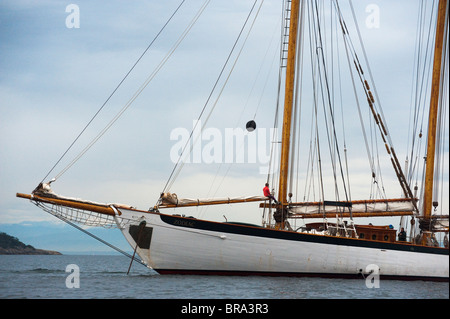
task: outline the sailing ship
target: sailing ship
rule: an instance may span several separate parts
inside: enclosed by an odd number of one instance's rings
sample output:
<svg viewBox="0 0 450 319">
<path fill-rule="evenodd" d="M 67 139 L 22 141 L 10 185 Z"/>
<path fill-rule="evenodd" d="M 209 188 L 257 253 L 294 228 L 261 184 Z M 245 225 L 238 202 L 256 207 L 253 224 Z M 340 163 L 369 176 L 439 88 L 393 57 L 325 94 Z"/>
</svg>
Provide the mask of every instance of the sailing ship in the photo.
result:
<svg viewBox="0 0 450 319">
<path fill-rule="evenodd" d="M 330 77 L 326 72 L 327 61 L 323 51 L 325 38 L 321 32 L 321 21 L 317 1 L 285 0 L 283 6 L 279 69 L 284 78 L 284 95 L 281 143 L 271 143 L 276 147 L 281 147 L 277 174 L 269 174 L 267 181 L 279 183 L 272 191 L 277 197 L 257 196 L 230 198 L 188 199 L 181 198 L 165 189 L 161 193 L 157 203 L 146 211 L 122 204 L 106 204 L 58 195 L 49 187 L 53 181 L 41 182 L 31 194 L 17 193 L 17 197 L 28 199 L 43 210 L 67 222 L 89 226 L 115 227 L 120 230 L 134 252 L 133 257 L 137 254 L 143 264 L 161 274 L 242 275 L 283 276 L 306 276 L 352 278 L 361 278 L 375 271 L 384 279 L 445 281 L 449 280 L 448 216 L 434 215 L 432 207 L 438 205 L 433 197 L 436 155 L 436 136 L 444 86 L 443 82 L 448 78 L 448 50 L 448 0 L 439 0 L 436 19 L 436 28 L 425 167 L 422 197 L 417 199 L 417 187 L 412 188 L 411 174 L 405 175 L 390 138 L 386 120 L 382 115 L 372 79 L 366 77 L 361 61 L 354 52 L 348 29 L 337 0 L 331 2 L 338 31 L 344 42 L 351 66 L 365 98 L 364 103 L 397 177 L 402 196 L 392 199 L 384 197 L 353 201 L 346 179 L 342 176 L 344 187 L 339 196 L 335 183 L 321 182 L 320 200 L 293 202 L 293 189 L 291 183 L 294 167 L 300 164 L 294 160 L 295 151 L 293 140 L 295 136 L 296 112 L 300 98 L 298 91 L 303 45 L 307 30 L 313 30 L 309 37 L 314 43 L 311 50 L 317 59 L 313 75 L 323 87 L 312 87 L 317 91 L 322 90 L 329 116 L 334 116 L 330 92 L 325 89 Z M 239 210 L 257 207 L 262 213 L 262 223 L 258 225 L 241 222 L 219 222 L 185 215 L 185 210 L 190 207 L 201 207 L 215 205 L 240 205 Z M 391 225 L 356 224 L 354 219 L 381 216 L 399 216 L 406 228 L 405 218 L 410 218 L 410 235 L 397 237 L 397 230 Z M 332 175 L 343 175 L 344 171 L 333 122 L 326 132 L 332 141 L 334 169 Z M 323 190 L 328 187 L 337 195 L 331 200 L 325 199 L 328 193 Z M 373 185 L 381 181 L 373 168 Z M 249 121 L 248 127 L 255 130 L 255 121 Z M 167 213 L 171 207 L 176 214 Z M 303 221 L 302 227 L 297 225 L 297 221 Z M 317 108 L 317 102 L 309 102 Z M 319 147 L 315 144 L 316 155 Z"/>
</svg>

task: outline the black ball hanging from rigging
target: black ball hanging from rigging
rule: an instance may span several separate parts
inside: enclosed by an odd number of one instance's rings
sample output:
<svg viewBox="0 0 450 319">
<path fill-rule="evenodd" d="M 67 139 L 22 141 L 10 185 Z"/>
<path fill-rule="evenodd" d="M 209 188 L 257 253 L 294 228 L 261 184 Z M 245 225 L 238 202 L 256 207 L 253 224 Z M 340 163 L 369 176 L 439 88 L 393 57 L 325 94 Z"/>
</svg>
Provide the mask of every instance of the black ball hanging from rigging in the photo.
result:
<svg viewBox="0 0 450 319">
<path fill-rule="evenodd" d="M 251 120 L 247 122 L 246 127 L 247 131 L 251 132 L 255 130 L 256 128 L 256 124 L 254 120 Z"/>
</svg>

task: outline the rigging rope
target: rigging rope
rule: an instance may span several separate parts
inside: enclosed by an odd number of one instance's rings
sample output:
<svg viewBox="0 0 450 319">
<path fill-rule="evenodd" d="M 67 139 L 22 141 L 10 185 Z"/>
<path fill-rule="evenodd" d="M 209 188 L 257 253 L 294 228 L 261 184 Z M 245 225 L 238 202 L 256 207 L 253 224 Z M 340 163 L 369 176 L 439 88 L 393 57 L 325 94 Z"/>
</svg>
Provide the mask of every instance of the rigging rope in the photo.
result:
<svg viewBox="0 0 450 319">
<path fill-rule="evenodd" d="M 86 230 L 72 222 L 62 216 L 58 214 L 53 214 L 49 212 L 48 213 L 56 217 L 62 221 L 93 238 L 102 243 L 113 249 L 127 257 L 131 259 L 131 261 L 135 261 L 142 265 L 146 267 L 148 267 L 149 266 L 133 255 L 131 255 L 121 249 L 106 241 Z"/>
<path fill-rule="evenodd" d="M 78 156 L 69 163 L 55 178 L 56 181 L 59 177 L 63 174 L 74 164 L 96 143 L 109 129 L 121 116 L 131 105 L 153 79 L 156 75 L 162 68 L 187 35 L 202 13 L 210 1 L 211 0 L 207 0 L 202 6 L 194 17 L 191 21 L 188 26 L 169 51 L 166 55 L 160 62 L 150 75 L 146 80 L 125 105 L 98 135 L 80 152 Z"/>
<path fill-rule="evenodd" d="M 112 97 L 134 69 L 154 43 L 181 7 L 186 0 L 182 0 L 181 2 L 169 18 L 150 43 L 119 83 L 105 101 L 99 109 L 90 120 L 75 139 L 66 150 L 46 175 L 41 182 L 45 180 L 65 156 L 68 152 L 78 140 L 102 110 Z M 80 158 L 89 150 L 92 146 L 114 123 L 131 104 L 147 85 L 151 81 L 147 80 L 145 86 L 142 87 L 125 106 L 113 119 L 85 149 L 61 171 L 52 181 L 56 180 L 63 174 Z M 178 45 L 176 45 L 170 55 L 166 57 L 163 63 L 159 65 L 157 70 L 152 73 L 150 80 L 152 79 L 174 51 Z M 201 13 L 206 5 L 205 3 L 200 10 Z M 194 20 L 198 19 L 198 15 Z"/>
<path fill-rule="evenodd" d="M 253 91 L 259 78 L 268 53 L 272 46 L 273 39 L 276 32 L 274 32 L 266 50 L 266 52 L 263 58 L 258 72 L 255 77 L 253 85 L 246 102 L 239 117 L 234 124 L 236 128 L 239 124 L 246 108 L 248 104 Z M 232 166 L 232 163 L 229 163 L 226 172 L 222 176 L 222 178 L 212 195 L 210 194 L 213 190 L 213 186 L 215 182 L 224 163 L 220 163 L 220 164 L 215 175 L 208 193 L 206 196 L 208 198 L 212 197 L 213 198 L 215 197 L 226 177 L 227 177 Z M 266 76 L 262 91 L 260 95 L 258 103 L 254 114 L 253 119 L 255 119 L 257 112 L 262 100 L 266 85 L 270 77 L 269 76 L 271 72 L 272 68 L 269 68 L 269 71 Z M 260 6 L 253 21 L 252 25 L 248 33 L 245 41 L 241 49 L 241 52 L 252 29 L 257 17 L 259 13 Z M 236 145 L 236 150 L 240 149 L 244 146 L 245 140 L 244 138 L 239 145 Z M 273 56 L 271 65 L 275 64 L 274 63 L 277 51 L 275 51 Z M 206 210 L 208 209 L 208 206 L 202 206 L 202 212 L 199 216 Z"/>
<path fill-rule="evenodd" d="M 357 21 L 355 12 L 352 1 L 349 0 L 350 7 L 364 58 L 365 64 L 367 68 L 370 80 L 372 84 L 372 91 L 366 79 L 360 62 L 356 54 L 356 51 L 351 40 L 348 36 L 348 29 L 341 18 L 343 14 L 339 13 L 343 34 L 347 34 L 344 38 L 348 40 L 348 44 L 351 49 L 354 64 L 366 95 L 368 103 L 373 115 L 375 121 L 379 129 L 382 138 L 385 144 L 386 150 L 391 159 L 392 164 L 400 185 L 405 196 L 409 198 L 413 198 L 413 195 L 409 185 L 406 180 L 394 149 L 392 141 L 386 125 L 386 122 L 376 88 L 375 89 L 373 76 L 369 65 L 367 56 Z M 338 3 L 336 1 L 336 8 L 340 11 Z M 417 206 L 414 202 L 415 208 L 417 211 Z"/>
<path fill-rule="evenodd" d="M 318 126 L 318 95 L 316 75 L 318 59 L 313 58 L 315 55 L 314 44 L 312 36 L 314 33 L 312 27 L 315 27 L 313 11 L 308 11 L 309 23 L 308 22 L 309 30 L 310 56 L 311 62 L 311 72 L 313 96 L 313 109 L 311 121 L 310 144 L 310 155 L 308 159 L 308 168 L 309 166 L 308 175 L 310 172 L 310 178 L 308 194 L 309 199 L 311 191 L 315 192 L 314 181 L 314 166 L 316 155 L 317 157 L 318 182 L 319 186 L 319 198 L 324 199 L 324 191 L 322 175 L 322 165 L 320 148 Z M 313 5 L 308 5 L 308 10 L 312 10 L 311 7 Z M 313 199 L 316 201 L 315 193 L 313 193 Z M 307 184 L 305 184 L 305 197 L 306 193 Z"/>
<path fill-rule="evenodd" d="M 321 187 L 321 198 L 325 197 L 322 173 L 322 156 L 320 152 L 319 135 L 318 130 L 319 126 L 317 122 L 318 118 L 318 104 L 322 103 L 329 152 L 331 160 L 331 165 L 334 177 L 335 185 L 334 189 L 336 198 L 339 198 L 339 191 L 337 174 L 340 173 L 340 177 L 344 194 L 345 200 L 349 200 L 350 196 L 344 175 L 344 171 L 336 132 L 335 113 L 332 103 L 332 96 L 330 86 L 330 78 L 327 70 L 330 68 L 326 62 L 324 42 L 323 39 L 325 35 L 322 30 L 322 19 L 317 2 L 312 2 L 309 15 L 310 19 L 310 42 L 311 58 L 314 62 L 314 66 L 312 70 L 313 84 L 315 112 L 316 129 L 315 134 L 315 142 L 317 151 L 319 170 L 319 180 Z M 324 16 L 323 7 L 320 10 Z M 334 67 L 331 64 L 331 69 Z"/>
<path fill-rule="evenodd" d="M 275 109 L 274 118 L 273 128 L 274 128 L 271 140 L 270 153 L 269 159 L 268 170 L 266 181 L 268 183 L 271 185 L 278 185 L 278 181 L 279 175 L 270 173 L 275 172 L 276 158 L 276 150 L 278 149 L 277 142 L 278 138 L 279 118 L 280 105 L 283 68 L 284 54 L 284 44 L 287 40 L 286 39 L 288 30 L 285 26 L 290 24 L 287 21 L 287 14 L 290 10 L 290 6 L 288 4 L 291 0 L 286 0 L 281 2 L 281 13 L 282 19 L 285 23 L 280 23 L 280 46 L 278 80 L 276 105 Z"/>
<path fill-rule="evenodd" d="M 414 172 L 416 172 L 415 179 L 417 183 L 419 170 L 417 168 L 421 159 L 420 152 L 422 145 L 422 131 L 424 120 L 426 113 L 426 99 L 429 88 L 425 83 L 428 83 L 431 75 L 432 59 L 432 54 L 433 46 L 431 45 L 433 28 L 433 20 L 431 17 L 428 22 L 428 28 L 425 27 L 426 21 L 425 17 L 429 15 L 426 10 L 426 2 L 421 2 L 418 19 L 418 27 L 416 39 L 415 67 L 414 68 L 415 76 L 413 80 L 411 98 L 411 105 L 415 106 L 411 109 L 412 125 L 410 122 L 410 131 L 412 126 L 410 158 L 410 162 L 407 173 L 409 185 L 414 177 Z M 430 12 L 435 11 L 435 3 L 433 0 Z M 422 45 L 426 38 L 425 49 Z M 417 136 L 420 140 L 416 143 Z M 409 150 L 409 138 L 408 141 L 408 146 L 407 150 Z M 428 30 L 427 34 L 424 33 Z"/>
<path fill-rule="evenodd" d="M 176 162 L 162 191 L 163 193 L 170 189 L 177 177 L 180 171 L 184 164 L 181 160 L 185 156 L 185 152 L 187 147 L 190 143 L 192 139 L 193 135 L 196 130 L 198 124 L 205 111 L 208 104 L 226 68 L 241 36 L 253 11 L 258 0 L 255 0 L 247 17 L 242 27 L 222 68 L 204 105 L 192 130 Z M 233 70 L 242 49 L 242 47 L 238 55 L 219 94 L 219 98 Z M 217 99 L 213 106 L 206 119 L 203 123 L 204 126 L 208 120 L 210 116 L 212 111 L 217 103 Z M 195 140 L 191 145 L 191 152 L 195 142 Z M 262 5 L 263 1 L 262 1 L 260 6 L 258 12 Z"/>
<path fill-rule="evenodd" d="M 347 190 L 347 186 L 345 182 L 341 157 L 338 142 L 336 133 L 336 129 L 334 111 L 331 104 L 331 100 L 329 84 L 328 75 L 325 67 L 323 72 L 324 72 L 325 85 L 326 89 L 327 105 L 330 113 L 332 134 L 331 138 L 334 142 L 333 145 L 335 148 L 341 176 L 342 180 L 345 198 L 349 202 L 349 195 Z M 321 27 L 318 19 L 318 30 L 319 42 L 321 47 L 323 46 L 322 41 L 322 36 Z M 333 170 L 335 177 L 336 182 L 336 174 L 335 161 L 336 159 L 334 154 L 333 156 L 334 160 L 333 161 Z M 322 64 L 325 66 L 325 58 L 322 50 L 321 52 Z M 328 136 L 330 149 L 332 146 L 330 142 L 330 136 Z M 318 8 L 316 3 L 316 13 L 318 17 Z M 337 185 L 335 185 L 336 192 L 338 191 Z M 340 194 L 336 193 L 338 199 Z M 330 154 L 332 154 L 331 149 L 330 150 Z M 320 63 L 317 64 L 320 65 Z"/>
<path fill-rule="evenodd" d="M 294 193 L 293 187 L 294 175 L 298 181 L 298 164 L 294 159 L 299 157 L 300 145 L 300 123 L 301 115 L 300 117 L 301 109 L 301 95 L 303 87 L 303 74 L 301 71 L 303 67 L 303 62 L 304 58 L 303 49 L 304 25 L 305 9 L 305 2 L 300 2 L 300 11 L 298 27 L 299 28 L 296 55 L 297 53 L 296 62 L 296 73 L 294 97 L 293 108 L 293 114 L 292 119 L 293 123 L 292 127 L 292 142 L 289 172 L 288 194 L 292 194 L 291 199 Z M 294 174 L 296 165 L 297 169 L 297 174 Z M 296 185 L 296 189 L 298 192 L 298 185 Z M 298 125 L 294 124 L 297 123 L 298 121 Z M 297 199 L 297 191 L 296 194 Z"/>
</svg>

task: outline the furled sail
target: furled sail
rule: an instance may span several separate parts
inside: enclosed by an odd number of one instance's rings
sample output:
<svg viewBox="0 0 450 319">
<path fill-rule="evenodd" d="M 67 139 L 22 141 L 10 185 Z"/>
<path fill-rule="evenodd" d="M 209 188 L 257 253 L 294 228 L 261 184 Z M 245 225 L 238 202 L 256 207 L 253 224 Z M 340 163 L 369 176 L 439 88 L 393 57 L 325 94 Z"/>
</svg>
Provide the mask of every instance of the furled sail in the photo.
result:
<svg viewBox="0 0 450 319">
<path fill-rule="evenodd" d="M 290 203 L 287 208 L 290 218 L 313 218 L 334 217 L 338 215 L 342 217 L 365 217 L 388 216 L 397 216 L 414 215 L 414 206 L 416 199 L 400 198 L 398 199 L 389 199 L 357 200 L 349 202 L 337 201 L 309 202 Z M 270 207 L 270 205 L 264 203 L 259 205 L 262 207 Z"/>
<path fill-rule="evenodd" d="M 162 193 L 159 202 L 158 207 L 161 208 L 182 207 L 193 206 L 211 205 L 226 204 L 241 203 L 250 202 L 263 201 L 267 200 L 267 197 L 257 196 L 230 197 L 218 198 L 191 199 L 187 198 L 180 198 L 174 193 Z"/>
<path fill-rule="evenodd" d="M 390 199 L 388 200 L 365 200 L 349 202 L 328 202 L 298 203 L 290 209 L 292 213 L 303 214 L 330 213 L 350 211 L 354 213 L 381 212 L 413 212 L 414 206 L 411 199 Z"/>
</svg>

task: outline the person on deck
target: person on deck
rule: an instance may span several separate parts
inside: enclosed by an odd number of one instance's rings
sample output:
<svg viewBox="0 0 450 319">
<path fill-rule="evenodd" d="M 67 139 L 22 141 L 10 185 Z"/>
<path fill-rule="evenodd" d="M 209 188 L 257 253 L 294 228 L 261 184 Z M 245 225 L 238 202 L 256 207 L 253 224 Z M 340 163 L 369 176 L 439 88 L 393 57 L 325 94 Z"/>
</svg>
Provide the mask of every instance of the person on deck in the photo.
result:
<svg viewBox="0 0 450 319">
<path fill-rule="evenodd" d="M 269 188 L 269 184 L 267 183 L 266 183 L 264 188 L 263 189 L 264 196 L 268 197 L 269 199 L 274 201 L 277 205 L 278 203 L 277 201 L 271 193 Z"/>
<path fill-rule="evenodd" d="M 403 227 L 402 226 L 401 230 L 398 235 L 398 240 L 401 241 L 406 241 L 406 237 L 407 235 Z"/>
</svg>

